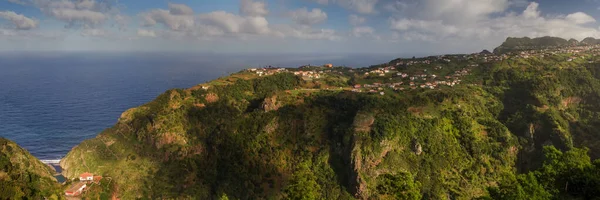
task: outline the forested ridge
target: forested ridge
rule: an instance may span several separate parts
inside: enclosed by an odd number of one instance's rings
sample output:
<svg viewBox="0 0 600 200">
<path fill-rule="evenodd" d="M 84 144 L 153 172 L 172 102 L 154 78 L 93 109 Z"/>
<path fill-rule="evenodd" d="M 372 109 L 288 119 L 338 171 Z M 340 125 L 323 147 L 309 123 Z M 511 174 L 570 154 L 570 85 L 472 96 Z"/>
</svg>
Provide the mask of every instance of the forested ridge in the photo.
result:
<svg viewBox="0 0 600 200">
<path fill-rule="evenodd" d="M 54 170 L 37 159 L 24 149 L 20 147 L 15 143 L 4 138 L 0 137 L 0 199 L 62 199 L 60 186 L 53 176 Z"/>
<path fill-rule="evenodd" d="M 61 162 L 66 177 L 73 178 L 86 171 L 101 175 L 107 180 L 101 187 L 93 187 L 82 197 L 92 199 L 356 199 L 594 199 L 600 195 L 600 143 L 600 59 L 594 47 L 578 47 L 563 49 L 518 52 L 494 55 L 485 51 L 479 54 L 434 56 L 423 58 L 396 59 L 386 63 L 363 68 L 321 67 L 247 69 L 188 89 L 171 89 L 145 105 L 125 111 L 114 126 L 75 147 Z"/>
</svg>

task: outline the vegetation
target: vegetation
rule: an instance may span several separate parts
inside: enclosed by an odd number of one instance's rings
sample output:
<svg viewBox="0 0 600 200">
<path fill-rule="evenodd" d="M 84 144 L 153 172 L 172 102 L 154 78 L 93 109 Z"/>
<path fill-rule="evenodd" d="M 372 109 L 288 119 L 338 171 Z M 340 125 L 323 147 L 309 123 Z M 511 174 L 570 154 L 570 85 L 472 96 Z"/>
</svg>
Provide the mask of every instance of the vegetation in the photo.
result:
<svg viewBox="0 0 600 200">
<path fill-rule="evenodd" d="M 486 62 L 479 58 L 460 55 L 395 60 L 387 64 L 360 69 L 334 68 L 321 79 L 304 79 L 286 72 L 259 77 L 248 72 L 240 72 L 194 88 L 169 90 L 148 104 L 124 112 L 116 125 L 104 131 L 96 138 L 84 142 L 72 150 L 61 163 L 66 176 L 72 178 L 85 171 L 90 171 L 111 179 L 110 184 L 103 184 L 101 190 L 92 190 L 83 197 L 116 197 L 124 199 L 146 198 L 157 199 L 185 198 L 204 199 L 502 199 L 590 199 L 599 195 L 600 161 L 591 161 L 600 157 L 600 137 L 595 133 L 600 127 L 600 66 L 592 54 L 566 61 L 574 56 L 565 52 L 543 57 L 513 57 L 499 61 Z M 393 74 L 375 75 L 364 72 L 401 62 L 430 60 L 434 61 L 398 66 L 400 73 L 435 73 L 441 76 L 451 76 L 458 70 L 466 70 L 471 73 L 462 77 L 463 83 L 452 87 L 398 91 L 388 88 L 378 88 L 376 93 L 352 92 L 350 87 L 356 84 L 395 83 L 403 79 Z M 562 45 L 562 40 L 546 38 L 526 42 L 506 41 L 515 45 Z"/>
<path fill-rule="evenodd" d="M 579 43 L 577 40 L 571 41 L 573 40 L 567 40 L 562 38 L 545 36 L 546 37 L 532 38 L 527 37 L 519 38 L 515 38 L 511 37 L 507 38 L 505 42 L 495 49 L 494 50 L 494 54 L 500 54 L 515 51 L 526 50 L 530 50 L 542 48 L 554 47 L 558 47 L 572 45 L 576 45 Z M 592 40 L 587 39 L 586 42 L 591 42 Z"/>
<path fill-rule="evenodd" d="M 0 199 L 62 199 L 60 187 L 53 175 L 53 170 L 48 166 L 42 163 L 22 148 L 13 142 L 1 137 L 0 138 Z"/>
</svg>

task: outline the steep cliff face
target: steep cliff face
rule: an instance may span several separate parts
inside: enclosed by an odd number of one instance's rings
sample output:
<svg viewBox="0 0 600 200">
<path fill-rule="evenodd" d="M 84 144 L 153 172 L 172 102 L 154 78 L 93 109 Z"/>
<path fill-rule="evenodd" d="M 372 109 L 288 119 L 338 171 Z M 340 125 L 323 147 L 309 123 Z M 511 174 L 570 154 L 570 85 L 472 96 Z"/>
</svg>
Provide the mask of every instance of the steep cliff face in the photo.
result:
<svg viewBox="0 0 600 200">
<path fill-rule="evenodd" d="M 52 168 L 43 163 L 15 143 L 4 138 L 0 138 L 0 199 L 41 199 L 45 198 L 54 199 L 60 199 L 61 195 L 60 187 L 53 175 L 55 173 Z"/>
</svg>

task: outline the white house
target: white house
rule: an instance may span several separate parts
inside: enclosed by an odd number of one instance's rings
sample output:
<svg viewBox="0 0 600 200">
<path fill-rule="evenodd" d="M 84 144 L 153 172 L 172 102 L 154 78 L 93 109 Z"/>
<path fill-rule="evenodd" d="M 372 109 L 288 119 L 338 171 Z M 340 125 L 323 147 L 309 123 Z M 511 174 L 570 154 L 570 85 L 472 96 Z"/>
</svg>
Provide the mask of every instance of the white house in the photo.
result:
<svg viewBox="0 0 600 200">
<path fill-rule="evenodd" d="M 85 182 L 80 182 L 70 187 L 70 188 L 65 191 L 65 195 L 68 196 L 77 196 L 81 194 L 86 187 L 86 186 Z"/>
<path fill-rule="evenodd" d="M 93 174 L 86 172 L 82 174 L 81 174 L 79 178 L 81 182 L 82 181 L 93 181 Z"/>
</svg>

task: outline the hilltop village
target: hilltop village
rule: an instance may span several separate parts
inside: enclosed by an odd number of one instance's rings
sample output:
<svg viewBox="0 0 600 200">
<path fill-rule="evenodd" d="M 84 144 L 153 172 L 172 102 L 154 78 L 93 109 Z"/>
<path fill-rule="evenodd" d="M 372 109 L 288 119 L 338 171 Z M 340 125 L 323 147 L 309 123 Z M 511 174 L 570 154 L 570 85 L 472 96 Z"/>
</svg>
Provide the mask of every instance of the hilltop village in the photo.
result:
<svg viewBox="0 0 600 200">
<path fill-rule="evenodd" d="M 537 59 L 553 57 L 559 62 L 593 62 L 591 57 L 600 55 L 600 45 L 579 45 L 571 46 L 540 48 L 529 50 L 524 50 L 495 54 L 485 50 L 479 53 L 432 56 L 420 58 L 401 58 L 393 60 L 388 63 L 363 68 L 335 67 L 333 63 L 320 66 L 307 65 L 296 68 L 277 68 L 273 67 L 253 68 L 246 69 L 238 74 L 261 77 L 282 73 L 292 73 L 307 82 L 313 83 L 307 88 L 300 88 L 304 90 L 311 89 L 346 90 L 357 92 L 363 92 L 384 95 L 388 92 L 403 93 L 401 92 L 423 89 L 430 90 L 456 87 L 461 84 L 471 85 L 476 84 L 481 84 L 480 77 L 473 76 L 480 72 L 480 70 L 502 63 L 509 64 L 521 59 Z"/>
</svg>

